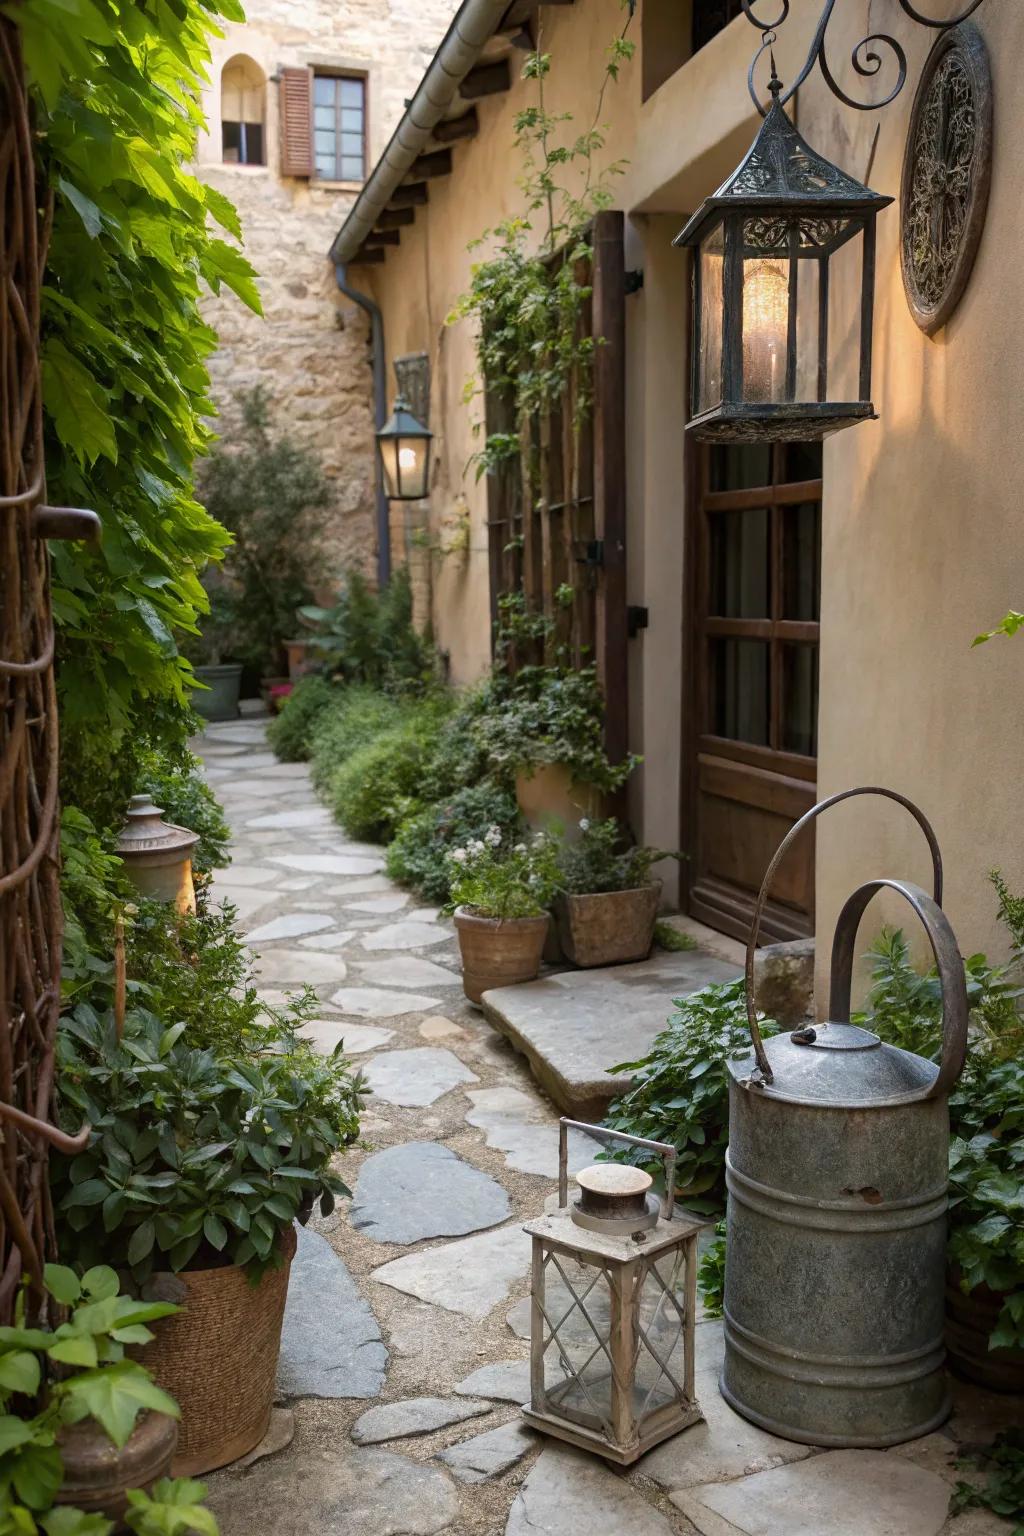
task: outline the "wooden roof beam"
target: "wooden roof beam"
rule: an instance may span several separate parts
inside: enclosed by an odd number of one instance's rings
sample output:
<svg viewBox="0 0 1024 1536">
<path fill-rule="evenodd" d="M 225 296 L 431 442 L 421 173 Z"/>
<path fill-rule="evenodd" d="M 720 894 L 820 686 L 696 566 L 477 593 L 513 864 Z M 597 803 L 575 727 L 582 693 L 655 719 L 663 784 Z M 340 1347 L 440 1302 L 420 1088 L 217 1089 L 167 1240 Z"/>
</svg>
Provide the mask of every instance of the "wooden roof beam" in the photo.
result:
<svg viewBox="0 0 1024 1536">
<path fill-rule="evenodd" d="M 418 180 L 434 178 L 452 174 L 452 152 L 449 147 L 434 151 L 429 151 L 418 156 L 411 166 L 408 174 Z"/>
<path fill-rule="evenodd" d="M 378 216 L 376 222 L 376 228 L 380 230 L 393 230 L 412 225 L 415 219 L 415 209 L 411 207 L 402 207 L 400 208 L 385 208 Z"/>
<path fill-rule="evenodd" d="M 397 186 L 392 193 L 386 210 L 390 211 L 395 209 L 422 206 L 428 202 L 428 189 L 426 183 L 421 181 Z"/>
<path fill-rule="evenodd" d="M 364 248 L 369 248 L 385 246 L 399 246 L 401 235 L 398 229 L 390 230 L 375 227 L 366 238 L 364 242 Z"/>
<path fill-rule="evenodd" d="M 355 265 L 374 264 L 380 264 L 384 262 L 387 252 L 381 247 L 369 247 L 365 245 L 351 259 L 351 264 Z"/>
<path fill-rule="evenodd" d="M 475 137 L 479 130 L 479 121 L 476 108 L 472 107 L 460 117 L 439 120 L 432 131 L 432 137 L 437 143 L 445 144 Z"/>
<path fill-rule="evenodd" d="M 491 95 L 501 93 L 509 89 L 511 81 L 509 63 L 507 57 L 477 66 L 466 75 L 459 88 L 459 94 L 466 100 L 474 100 Z"/>
</svg>

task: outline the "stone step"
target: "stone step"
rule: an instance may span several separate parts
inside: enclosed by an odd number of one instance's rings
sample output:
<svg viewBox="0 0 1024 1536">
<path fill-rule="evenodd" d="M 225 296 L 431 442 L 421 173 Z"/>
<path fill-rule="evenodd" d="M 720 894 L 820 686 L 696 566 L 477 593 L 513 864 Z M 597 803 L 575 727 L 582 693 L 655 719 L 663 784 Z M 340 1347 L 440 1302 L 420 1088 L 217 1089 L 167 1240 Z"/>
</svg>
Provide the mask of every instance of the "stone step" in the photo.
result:
<svg viewBox="0 0 1024 1536">
<path fill-rule="evenodd" d="M 595 1123 L 603 1119 L 611 1100 L 629 1088 L 629 1074 L 609 1075 L 609 1068 L 644 1057 L 672 1011 L 673 1001 L 712 983 L 732 980 L 741 973 L 735 965 L 699 950 L 658 954 L 643 962 L 616 967 L 559 972 L 522 985 L 493 989 L 483 994 L 483 1011 L 489 1022 L 526 1056 L 535 1077 L 563 1113 Z"/>
</svg>

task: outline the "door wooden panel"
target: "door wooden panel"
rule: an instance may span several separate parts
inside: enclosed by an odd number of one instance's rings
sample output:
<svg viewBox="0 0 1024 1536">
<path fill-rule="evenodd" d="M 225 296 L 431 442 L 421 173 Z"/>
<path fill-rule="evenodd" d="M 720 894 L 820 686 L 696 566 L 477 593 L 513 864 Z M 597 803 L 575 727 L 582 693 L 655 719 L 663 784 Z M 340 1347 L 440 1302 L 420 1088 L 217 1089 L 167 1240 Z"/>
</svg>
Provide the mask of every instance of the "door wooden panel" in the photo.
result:
<svg viewBox="0 0 1024 1536">
<path fill-rule="evenodd" d="M 686 699 L 687 737 L 688 906 L 693 916 L 745 940 L 762 875 L 784 834 L 816 800 L 817 654 L 820 615 L 820 449 L 814 445 L 736 446 L 698 449 L 688 523 L 692 626 Z M 788 939 L 813 932 L 814 887 L 812 835 L 781 867 L 762 926 L 766 939 Z"/>
</svg>

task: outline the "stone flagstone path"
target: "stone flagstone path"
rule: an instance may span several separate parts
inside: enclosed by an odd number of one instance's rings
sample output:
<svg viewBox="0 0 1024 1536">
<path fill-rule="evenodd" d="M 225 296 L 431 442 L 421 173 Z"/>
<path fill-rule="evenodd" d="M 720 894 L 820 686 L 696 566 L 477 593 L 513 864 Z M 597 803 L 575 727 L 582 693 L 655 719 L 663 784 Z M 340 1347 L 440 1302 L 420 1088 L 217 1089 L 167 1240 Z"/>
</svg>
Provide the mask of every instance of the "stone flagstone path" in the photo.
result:
<svg viewBox="0 0 1024 1536">
<path fill-rule="evenodd" d="M 457 945 L 451 925 L 386 879 L 379 849 L 349 841 L 314 796 L 305 765 L 281 765 L 267 749 L 261 718 L 210 726 L 198 746 L 231 823 L 233 864 L 215 877 L 216 897 L 233 902 L 255 956 L 261 990 L 276 1001 L 308 980 L 320 1001 L 308 1038 L 327 1053 L 341 1040 L 372 1088 L 363 1120 L 363 1142 L 338 1164 L 355 1197 L 302 1231 L 291 1279 L 279 1375 L 280 1404 L 264 1454 L 209 1478 L 210 1500 L 225 1536 L 620 1536 L 990 1536 L 1012 1528 L 982 1511 L 946 1519 L 957 1444 L 946 1431 L 890 1452 L 821 1452 L 773 1438 L 730 1412 L 717 1392 L 721 1326 L 706 1320 L 697 1327 L 697 1386 L 706 1421 L 655 1450 L 625 1474 L 525 1429 L 517 1412 L 528 1378 L 529 1241 L 520 1229 L 557 1187 L 557 1112 L 536 1085 L 526 1063 L 462 996 Z M 972 1440 L 991 1434 L 991 1398 L 962 1389 L 951 1429 Z M 574 1135 L 570 1152 L 574 1168 L 592 1160 L 593 1143 Z"/>
</svg>

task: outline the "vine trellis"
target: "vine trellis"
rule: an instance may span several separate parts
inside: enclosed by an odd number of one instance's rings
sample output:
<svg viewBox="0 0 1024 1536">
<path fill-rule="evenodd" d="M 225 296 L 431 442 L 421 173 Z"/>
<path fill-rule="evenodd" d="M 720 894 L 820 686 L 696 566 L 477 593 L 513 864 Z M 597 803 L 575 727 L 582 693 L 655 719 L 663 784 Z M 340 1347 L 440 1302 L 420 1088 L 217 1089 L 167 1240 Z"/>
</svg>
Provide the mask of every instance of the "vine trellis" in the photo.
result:
<svg viewBox="0 0 1024 1536">
<path fill-rule="evenodd" d="M 27 1280 L 33 1311 L 42 1304 L 42 1266 L 53 1250 L 53 1221 L 46 1175 L 48 1146 L 76 1148 L 85 1140 L 63 1135 L 50 1121 L 60 991 L 61 910 L 59 880 L 57 713 L 53 668 L 54 648 L 46 537 L 79 537 L 96 527 L 93 515 L 44 506 L 41 380 L 38 355 L 40 293 L 50 217 L 37 198 L 30 115 L 16 26 L 0 19 L 0 249 L 5 284 L 0 299 L 0 1325 L 9 1323 L 22 1278 Z"/>
</svg>

